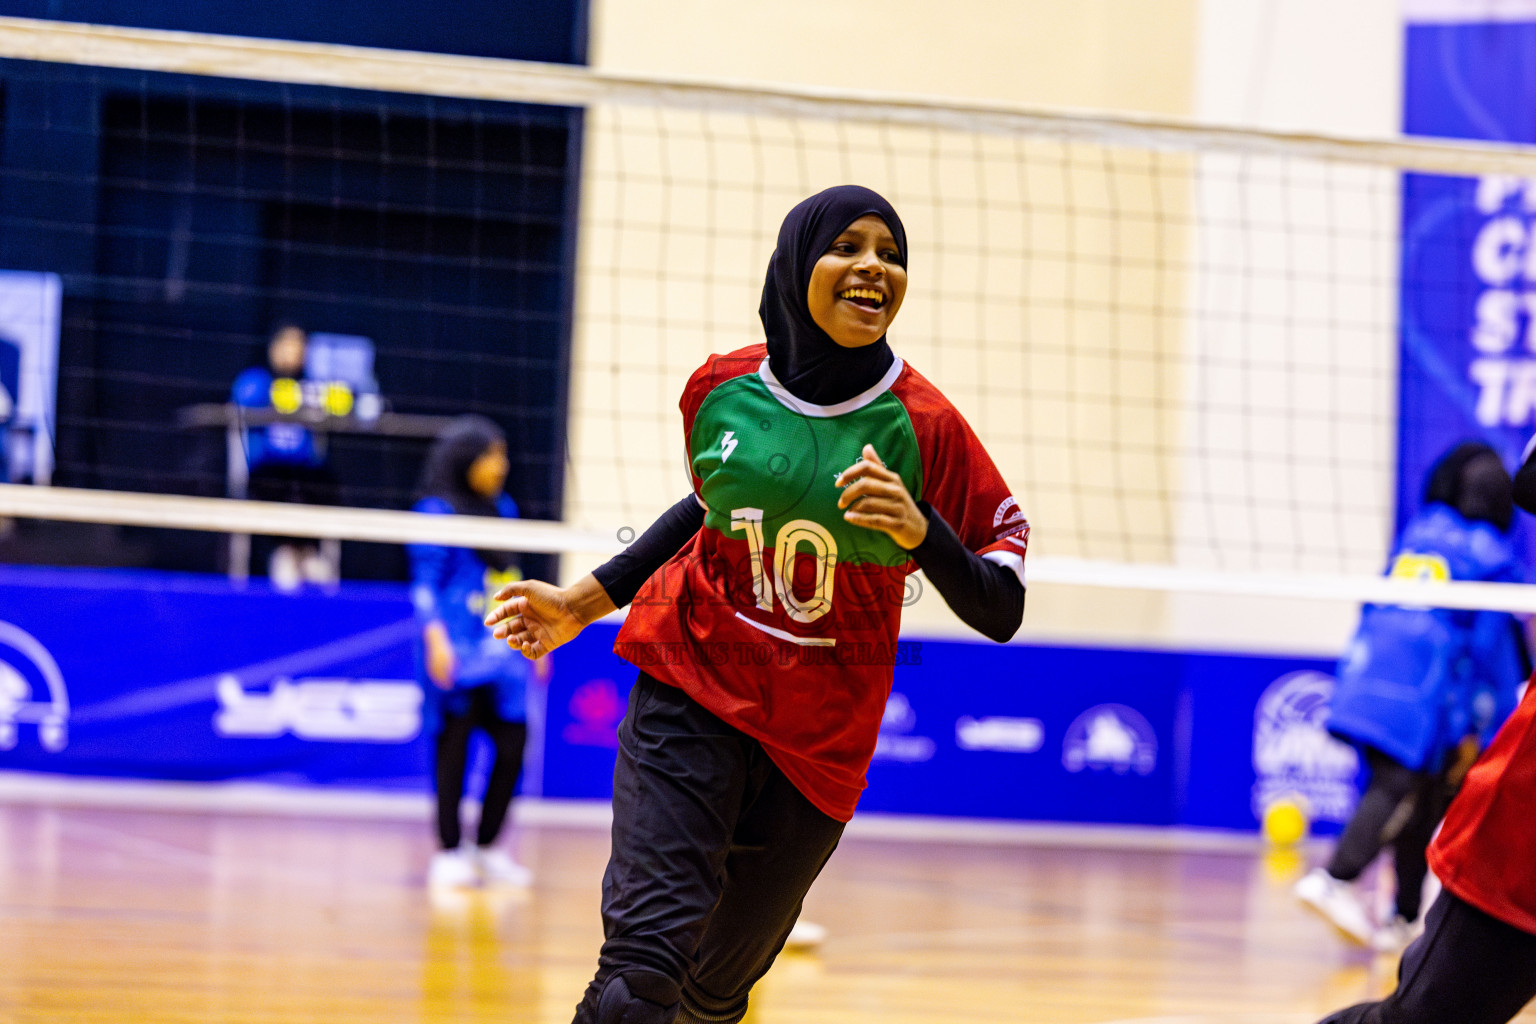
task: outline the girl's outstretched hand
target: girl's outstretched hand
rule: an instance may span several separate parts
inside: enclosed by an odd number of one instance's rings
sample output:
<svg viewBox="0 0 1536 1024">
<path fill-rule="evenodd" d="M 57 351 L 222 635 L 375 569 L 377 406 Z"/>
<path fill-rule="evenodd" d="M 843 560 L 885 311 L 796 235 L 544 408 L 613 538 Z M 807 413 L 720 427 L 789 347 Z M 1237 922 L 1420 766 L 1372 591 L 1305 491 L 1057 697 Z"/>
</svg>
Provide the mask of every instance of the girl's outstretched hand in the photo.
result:
<svg viewBox="0 0 1536 1024">
<path fill-rule="evenodd" d="M 501 588 L 492 597 L 498 603 L 485 618 L 485 625 L 493 628 L 493 635 L 530 659 L 538 659 L 575 637 L 588 623 L 616 610 L 616 606 L 593 576 L 589 574 L 569 587 L 560 588 L 538 580 L 520 580 Z"/>
<path fill-rule="evenodd" d="M 900 548 L 911 550 L 919 546 L 927 536 L 928 521 L 916 504 L 898 474 L 886 468 L 873 446 L 867 443 L 862 449 L 861 460 L 842 472 L 834 483 L 843 489 L 837 504 L 848 523 L 887 533 Z"/>
<path fill-rule="evenodd" d="M 508 646 L 531 659 L 538 659 L 576 636 L 586 624 L 572 608 L 565 590 L 537 580 L 520 580 L 507 585 L 495 593 L 494 600 L 499 602 L 485 618 L 485 625 L 493 627 L 493 636 L 506 641 Z"/>
</svg>

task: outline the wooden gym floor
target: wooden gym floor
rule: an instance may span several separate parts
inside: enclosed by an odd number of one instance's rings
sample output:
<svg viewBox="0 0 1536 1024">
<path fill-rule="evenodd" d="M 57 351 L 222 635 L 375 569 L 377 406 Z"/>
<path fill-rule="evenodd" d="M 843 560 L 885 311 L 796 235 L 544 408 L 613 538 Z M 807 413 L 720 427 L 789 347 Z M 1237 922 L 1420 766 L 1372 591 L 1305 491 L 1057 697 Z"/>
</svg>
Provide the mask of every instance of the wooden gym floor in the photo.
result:
<svg viewBox="0 0 1536 1024">
<path fill-rule="evenodd" d="M 531 890 L 427 894 L 422 877 L 431 848 L 425 823 L 0 805 L 0 1022 L 307 1024 L 494 1022 L 565 1024 L 595 962 L 600 933 L 596 902 L 607 842 L 601 829 L 519 825 L 512 843 L 539 879 Z M 1288 897 L 1299 861 L 1247 853 L 1189 853 L 848 839 L 808 899 L 807 914 L 831 933 L 819 954 L 786 953 L 755 993 L 751 1024 L 974 1024 L 1016 1020 L 1044 1024 L 1155 1020 L 1162 1024 L 1308 1024 L 1333 1009 L 1389 989 L 1395 961 L 1350 949 Z"/>
</svg>

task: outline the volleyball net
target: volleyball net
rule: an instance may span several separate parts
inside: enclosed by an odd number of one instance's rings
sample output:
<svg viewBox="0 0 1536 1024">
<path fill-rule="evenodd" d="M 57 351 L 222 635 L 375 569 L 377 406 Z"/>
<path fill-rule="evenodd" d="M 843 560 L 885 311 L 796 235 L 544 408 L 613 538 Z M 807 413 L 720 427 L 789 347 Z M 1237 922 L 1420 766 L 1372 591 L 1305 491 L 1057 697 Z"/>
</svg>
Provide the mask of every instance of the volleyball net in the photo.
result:
<svg viewBox="0 0 1536 1024">
<path fill-rule="evenodd" d="M 8 139 L 35 140 L 38 152 L 7 151 L 0 187 L 40 202 L 1 213 L 11 241 L 26 233 L 78 258 L 60 272 L 63 293 L 52 487 L 0 485 L 0 515 L 223 533 L 234 531 L 398 543 L 434 538 L 571 555 L 562 571 L 575 576 L 688 492 L 677 399 L 703 357 L 761 340 L 756 307 L 779 222 L 796 201 L 826 186 L 855 181 L 884 193 L 902 214 L 910 242 L 909 293 L 890 339 L 971 421 L 1032 521 L 1031 584 L 1341 602 L 1371 601 L 1536 611 L 1527 587 L 1382 579 L 1396 517 L 1400 198 L 1406 173 L 1503 181 L 1536 177 L 1536 154 L 1522 148 L 1300 136 L 913 98 L 623 76 L 574 67 L 0 19 Z M 332 455 L 348 509 L 232 502 L 229 466 L 245 429 L 212 410 L 279 318 L 371 338 L 387 412 L 398 417 L 485 413 L 509 430 L 513 491 L 536 522 L 452 524 L 403 513 L 430 430 L 383 432 L 342 415 Z M 93 98 L 82 113 L 56 109 L 65 88 Z M 197 437 L 196 406 L 219 431 Z"/>
</svg>

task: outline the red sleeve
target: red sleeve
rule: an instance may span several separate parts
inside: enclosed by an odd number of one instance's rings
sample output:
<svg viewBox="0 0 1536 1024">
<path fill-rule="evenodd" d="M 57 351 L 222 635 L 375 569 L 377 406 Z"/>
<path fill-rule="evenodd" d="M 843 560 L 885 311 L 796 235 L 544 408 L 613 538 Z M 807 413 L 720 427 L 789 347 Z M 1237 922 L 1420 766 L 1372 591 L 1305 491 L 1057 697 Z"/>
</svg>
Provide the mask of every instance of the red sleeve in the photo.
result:
<svg viewBox="0 0 1536 1024">
<path fill-rule="evenodd" d="M 959 411 L 923 376 L 908 365 L 891 390 L 907 409 L 918 441 L 923 471 L 922 497 L 950 525 L 965 547 L 978 554 L 1005 553 L 1019 558 L 1018 570 L 1022 578 L 1022 560 L 1026 552 L 1030 528 L 1023 512 L 981 442 Z"/>
<path fill-rule="evenodd" d="M 1536 935 L 1536 875 L 1530 868 L 1536 861 L 1536 829 L 1532 823 L 1532 810 L 1536 805 L 1536 676 L 1521 703 L 1468 773 L 1462 787 L 1446 813 L 1441 830 L 1429 849 L 1429 863 L 1444 887 L 1463 900 L 1504 923 Z"/>
<path fill-rule="evenodd" d="M 683 390 L 679 403 L 683 419 L 685 465 L 688 469 L 695 495 L 700 491 L 701 480 L 693 474 L 691 452 L 691 435 L 696 416 L 704 400 L 716 387 L 730 379 L 757 371 L 767 353 L 765 344 L 758 343 L 723 355 L 713 354 L 691 375 Z"/>
</svg>

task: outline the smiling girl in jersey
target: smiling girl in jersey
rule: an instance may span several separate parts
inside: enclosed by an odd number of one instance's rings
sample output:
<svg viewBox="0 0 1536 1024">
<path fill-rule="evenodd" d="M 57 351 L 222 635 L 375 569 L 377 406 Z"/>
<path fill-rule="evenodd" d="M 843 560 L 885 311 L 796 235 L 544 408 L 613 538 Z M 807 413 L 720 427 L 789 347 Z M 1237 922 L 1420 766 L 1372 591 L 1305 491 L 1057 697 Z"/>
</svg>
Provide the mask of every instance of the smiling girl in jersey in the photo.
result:
<svg viewBox="0 0 1536 1024">
<path fill-rule="evenodd" d="M 841 185 L 804 200 L 784 219 L 759 306 L 767 343 L 709 358 L 690 378 L 680 399 L 693 489 L 625 552 L 567 589 L 526 581 L 505 587 L 486 623 L 527 657 L 540 658 L 616 607 L 632 604 L 615 650 L 641 669 L 618 737 L 612 851 L 602 890 L 605 934 L 598 971 L 576 1012 L 577 1024 L 651 1024 L 740 1021 L 750 988 L 770 966 L 797 918 L 804 895 L 835 847 L 863 789 L 893 675 L 907 575 L 920 568 L 961 619 L 995 641 L 1010 639 L 1022 620 L 1028 522 L 965 420 L 934 386 L 894 354 L 884 337 L 907 291 L 907 243 L 900 219 L 882 196 L 862 187 Z"/>
</svg>

